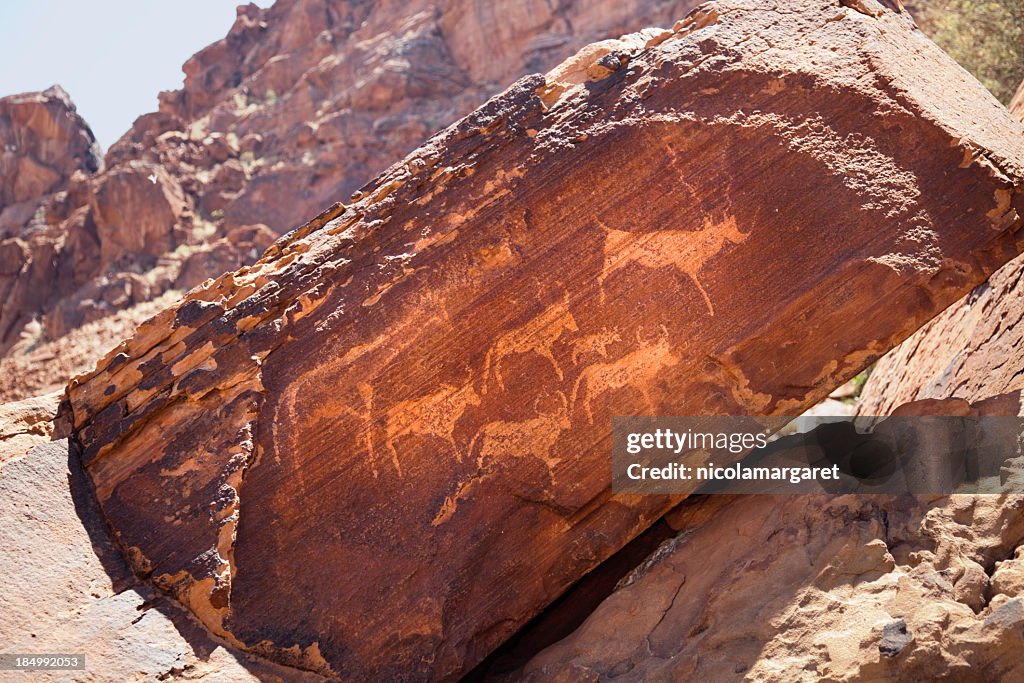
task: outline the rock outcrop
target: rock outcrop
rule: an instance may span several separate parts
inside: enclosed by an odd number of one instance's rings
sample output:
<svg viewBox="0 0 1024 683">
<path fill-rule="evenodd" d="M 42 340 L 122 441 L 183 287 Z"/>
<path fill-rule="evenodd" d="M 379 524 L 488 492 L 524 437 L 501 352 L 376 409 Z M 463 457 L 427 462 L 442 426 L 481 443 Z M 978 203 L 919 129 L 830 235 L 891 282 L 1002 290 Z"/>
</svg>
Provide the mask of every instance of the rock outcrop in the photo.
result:
<svg viewBox="0 0 1024 683">
<path fill-rule="evenodd" d="M 101 167 L 100 151 L 91 131 L 77 112 L 67 93 L 57 85 L 43 92 L 14 95 L 0 98 L 0 166 L 0 230 L 23 224 L 36 212 L 37 202 L 45 196 L 62 190 L 76 171 L 95 172 Z"/>
<path fill-rule="evenodd" d="M 865 385 L 857 408 L 861 415 L 887 415 L 897 405 L 918 399 L 956 397 L 971 401 L 981 400 L 989 396 L 1024 389 L 1024 290 L 1024 257 L 1018 257 L 1001 268 L 984 283 L 944 312 L 880 360 Z M 1010 108 L 1024 123 L 1024 83 Z"/>
<path fill-rule="evenodd" d="M 695 0 L 632 0 L 628 2 L 474 2 L 462 0 L 354 3 L 344 0 L 281 0 L 268 9 L 243 5 L 229 34 L 187 61 L 183 89 L 161 94 L 159 111 L 141 116 L 107 154 L 105 172 L 91 147 L 92 137 L 60 90 L 6 99 L 0 111 L 0 134 L 8 145 L 0 170 L 0 354 L 34 377 L 50 376 L 47 391 L 67 382 L 56 368 L 38 361 L 37 347 L 53 343 L 76 329 L 255 261 L 272 240 L 352 191 L 520 75 L 549 69 L 587 43 L 654 25 L 672 24 Z M 13 127 L 3 127 L 7 110 L 30 112 L 15 121 L 38 142 L 11 155 Z M 0 376 L 0 395 L 20 398 L 16 374 Z M 86 358 L 73 372 L 89 370 L 96 358 Z"/>
<path fill-rule="evenodd" d="M 156 317 L 69 387 L 60 423 L 72 434 L 106 519 L 135 571 L 188 606 L 211 631 L 236 647 L 337 678 L 447 678 L 466 671 L 572 583 L 672 507 L 672 498 L 610 496 L 606 464 L 611 416 L 637 413 L 794 414 L 821 398 L 1013 257 L 1023 209 L 1024 138 L 1020 124 L 915 28 L 906 15 L 869 1 L 840 6 L 821 0 L 778 11 L 727 0 L 703 6 L 669 31 L 651 30 L 588 47 L 545 77 L 526 77 L 362 188 L 351 207 L 336 205 L 271 247 L 261 261 L 205 284 Z"/>
<path fill-rule="evenodd" d="M 747 681 L 911 681 L 915 680 L 1014 681 L 1024 676 L 1020 652 L 1024 642 L 1024 561 L 1024 497 L 955 495 L 937 498 L 847 495 L 843 496 L 695 496 L 666 518 L 678 532 L 620 584 L 574 633 L 544 650 L 510 676 L 509 680 L 556 681 L 742 680 Z"/>
<path fill-rule="evenodd" d="M 73 254 L 81 245 L 77 238 L 47 224 L 46 207 L 65 198 L 67 188 L 78 178 L 101 169 L 102 163 L 93 135 L 64 91 L 55 86 L 45 91 L 0 98 L 0 217 L 0 350 L 7 349 L 7 339 L 17 339 L 31 319 L 26 311 L 35 311 L 53 296 L 66 293 L 74 286 L 63 273 L 69 261 L 89 257 L 88 249 Z M 64 259 L 56 258 L 53 245 L 58 242 L 68 244 Z"/>
</svg>

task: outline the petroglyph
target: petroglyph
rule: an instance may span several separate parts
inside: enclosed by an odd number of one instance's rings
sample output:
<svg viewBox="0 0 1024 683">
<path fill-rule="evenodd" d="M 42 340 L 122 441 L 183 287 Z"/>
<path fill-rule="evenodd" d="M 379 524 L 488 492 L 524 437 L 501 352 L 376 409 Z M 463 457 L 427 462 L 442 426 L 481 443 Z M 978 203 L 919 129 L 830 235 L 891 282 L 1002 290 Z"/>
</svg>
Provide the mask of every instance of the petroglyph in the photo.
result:
<svg viewBox="0 0 1024 683">
<path fill-rule="evenodd" d="M 559 402 L 556 408 L 547 412 L 539 412 L 536 417 L 522 421 L 494 421 L 483 426 L 470 443 L 469 452 L 471 456 L 478 442 L 481 446 L 476 457 L 478 467 L 483 467 L 486 459 L 499 459 L 505 457 L 515 457 L 532 456 L 544 461 L 550 469 L 559 458 L 551 455 L 551 450 L 562 432 L 572 426 L 568 416 L 568 401 L 562 391 L 555 394 Z"/>
<path fill-rule="evenodd" d="M 557 402 L 551 410 L 538 412 L 536 417 L 521 421 L 495 421 L 485 424 L 471 440 L 467 451 L 471 457 L 479 443 L 476 459 L 478 471 L 484 473 L 487 462 L 499 462 L 508 458 L 534 457 L 544 462 L 554 483 L 553 468 L 560 458 L 551 452 L 563 432 L 571 428 L 568 402 L 564 393 L 559 391 L 555 395 Z M 445 522 L 455 513 L 459 502 L 475 487 L 478 477 L 461 483 L 452 495 L 448 496 L 435 515 L 432 524 L 436 526 Z"/>
<path fill-rule="evenodd" d="M 741 244 L 749 235 L 739 230 L 734 216 L 727 216 L 717 221 L 705 215 L 702 228 L 694 231 L 668 230 L 637 233 L 609 228 L 595 217 L 596 221 L 606 233 L 604 248 L 604 262 L 602 272 L 598 278 L 601 302 L 605 300 L 604 284 L 608 277 L 622 269 L 635 264 L 640 267 L 654 269 L 671 266 L 689 277 L 701 293 L 710 315 L 714 317 L 714 308 L 709 295 L 699 278 L 702 269 L 710 259 L 721 252 L 727 243 Z"/>
<path fill-rule="evenodd" d="M 504 390 L 504 384 L 500 369 L 501 360 L 514 354 L 535 352 L 549 361 L 560 381 L 564 379 L 563 371 L 553 355 L 552 348 L 555 343 L 563 334 L 579 332 L 578 327 L 568 305 L 568 298 L 565 294 L 562 300 L 550 306 L 541 313 L 520 327 L 502 334 L 485 356 L 483 393 L 487 394 L 489 381 L 492 372 L 500 389 Z"/>
<path fill-rule="evenodd" d="M 439 438 L 447 442 L 456 458 L 461 462 L 462 458 L 453 436 L 456 424 L 469 406 L 476 406 L 480 404 L 480 398 L 469 383 L 460 388 L 446 384 L 438 391 L 416 399 L 399 402 L 388 410 L 385 429 L 386 435 L 385 443 L 392 455 L 392 459 L 398 474 L 402 476 L 402 470 L 395 443 L 399 438 L 416 435 Z"/>
<path fill-rule="evenodd" d="M 603 358 L 607 358 L 607 347 L 612 344 L 621 340 L 621 338 L 615 330 L 604 330 L 575 340 L 572 345 L 572 349 L 571 360 L 574 365 L 578 363 L 580 357 L 589 353 L 593 353 Z"/>
<path fill-rule="evenodd" d="M 643 342 L 638 338 L 638 348 L 614 361 L 606 363 L 596 363 L 585 368 L 578 377 L 571 395 L 570 404 L 574 410 L 578 400 L 582 401 L 589 425 L 593 423 L 592 402 L 595 397 L 606 391 L 629 387 L 640 391 L 649 407 L 653 410 L 657 408 L 649 393 L 650 385 L 655 382 L 662 371 L 678 363 L 679 357 L 673 353 L 666 330 L 656 342 Z"/>
</svg>

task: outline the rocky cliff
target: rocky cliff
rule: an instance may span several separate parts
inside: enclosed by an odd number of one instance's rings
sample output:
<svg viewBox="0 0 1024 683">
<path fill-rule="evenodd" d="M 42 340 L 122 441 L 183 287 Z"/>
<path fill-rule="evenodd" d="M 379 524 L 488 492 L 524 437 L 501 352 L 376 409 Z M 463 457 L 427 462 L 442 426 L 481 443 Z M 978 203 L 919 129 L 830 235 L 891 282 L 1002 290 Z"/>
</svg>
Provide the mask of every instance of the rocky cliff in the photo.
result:
<svg viewBox="0 0 1024 683">
<path fill-rule="evenodd" d="M 273 239 L 353 191 L 435 132 L 468 112 L 521 74 L 546 70 L 588 43 L 654 25 L 670 25 L 693 4 L 693 0 L 549 3 L 545 1 L 476 3 L 461 0 L 354 3 L 346 0 L 281 0 L 268 9 L 243 5 L 229 34 L 186 62 L 184 88 L 161 94 L 159 111 L 142 116 L 106 154 L 104 169 L 92 145 L 92 136 L 61 91 L 0 100 L 0 133 L 6 142 L 0 176 L 0 348 L 14 372 L 0 376 L 0 401 L 55 389 L 70 375 L 89 368 L 100 354 L 60 355 L 58 341 L 80 326 L 118 316 L 116 324 L 92 326 L 95 347 L 111 347 L 123 338 L 122 331 L 152 314 L 152 307 L 136 307 L 169 292 L 174 295 L 256 259 Z M 23 130 L 26 140 L 15 145 L 14 130 Z"/>
<path fill-rule="evenodd" d="M 136 572 L 186 604 L 208 629 L 233 645 L 288 665 L 342 678 L 446 678 L 465 672 L 561 592 L 673 506 L 669 497 L 612 497 L 604 468 L 612 414 L 798 413 L 894 345 L 1017 253 L 1023 203 L 1024 137 L 1020 124 L 916 29 L 906 14 L 878 3 L 810 1 L 782 12 L 727 0 L 705 6 L 668 30 L 651 30 L 590 46 L 543 77 L 526 77 L 365 186 L 351 206 L 336 205 L 274 245 L 259 262 L 196 288 L 70 385 L 63 414 L 110 526 Z"/>
</svg>

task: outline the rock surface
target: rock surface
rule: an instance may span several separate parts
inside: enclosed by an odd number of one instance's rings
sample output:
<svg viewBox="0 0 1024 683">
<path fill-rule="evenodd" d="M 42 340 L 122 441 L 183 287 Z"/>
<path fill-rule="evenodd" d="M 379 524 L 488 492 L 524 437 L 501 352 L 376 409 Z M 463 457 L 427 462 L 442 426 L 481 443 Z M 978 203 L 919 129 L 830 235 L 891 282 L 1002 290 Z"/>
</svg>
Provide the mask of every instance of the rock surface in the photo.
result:
<svg viewBox="0 0 1024 683">
<path fill-rule="evenodd" d="M 545 71 L 587 43 L 653 25 L 669 25 L 695 4 L 694 0 L 474 2 L 470 0 L 420 0 L 356 3 L 345 0 L 280 0 L 267 9 L 243 5 L 229 34 L 187 61 L 183 89 L 161 94 L 159 111 L 142 116 L 106 154 L 104 171 L 91 146 L 92 136 L 60 89 L 0 100 L 0 135 L 6 146 L 0 172 L 0 350 L 21 372 L 62 384 L 68 375 L 18 344 L 26 336 L 50 344 L 76 329 L 171 292 L 177 293 L 256 260 L 273 239 L 352 191 L 523 73 Z M 11 121 L 33 134 L 12 156 Z M 97 358 L 80 356 L 75 373 L 88 370 Z"/>
<path fill-rule="evenodd" d="M 66 440 L 47 444 L 46 436 L 37 436 L 33 445 L 13 442 L 11 416 L 24 409 L 8 405 L 0 406 L 0 453 L 16 450 L 21 457 L 0 466 L 0 542 L 5 550 L 0 557 L 0 575 L 5 579 L 0 596 L 0 626 L 5 652 L 30 654 L 63 653 L 85 655 L 85 670 L 68 671 L 0 671 L 0 681 L 14 683 L 29 681 L 67 681 L 105 683 L 112 681 L 177 681 L 315 683 L 323 680 L 316 675 L 278 667 L 214 641 L 202 626 L 174 603 L 134 577 L 108 533 L 77 458 L 69 456 Z"/>
<path fill-rule="evenodd" d="M 0 170 L 0 228 L 19 222 L 15 215 L 26 212 L 30 216 L 36 211 L 33 201 L 63 189 L 75 171 L 96 172 L 101 166 L 100 151 L 89 128 L 78 114 L 67 93 L 57 85 L 40 93 L 28 93 L 0 98 Z"/>
<path fill-rule="evenodd" d="M 1024 316 L 1024 258 L 1018 257 L 1000 269 L 969 295 L 952 306 L 879 361 L 865 385 L 857 406 L 860 415 L 887 415 L 898 405 L 912 400 L 953 396 L 975 402 L 991 395 L 1024 389 L 1024 327 L 1020 324 Z"/>
<path fill-rule="evenodd" d="M 918 399 L 954 396 L 971 401 L 1024 388 L 1024 274 L 1024 255 L 1004 265 L 984 283 L 879 360 L 864 387 L 857 409 L 861 415 L 887 415 L 897 405 Z M 1024 122 L 1024 104 L 1020 96 L 1024 89 L 1024 83 L 1011 109 Z"/>
<path fill-rule="evenodd" d="M 52 422 L 60 400 L 60 393 L 49 394 L 0 405 L 0 470 L 8 463 L 24 457 L 35 445 L 47 441 L 54 431 Z"/>
<path fill-rule="evenodd" d="M 1020 559 L 1024 532 L 1023 497 L 954 495 L 937 498 L 850 496 L 805 496 L 693 497 L 667 519 L 680 532 L 608 597 L 572 635 L 545 650 L 509 679 L 531 681 L 634 681 L 705 680 L 786 681 L 912 681 L 916 680 L 1015 681 L 1024 676 L 1020 652 L 1024 642 L 1024 563 Z"/>
<path fill-rule="evenodd" d="M 156 317 L 69 388 L 62 424 L 71 428 L 104 513 L 135 570 L 188 605 L 210 630 L 235 645 L 286 664 L 341 678 L 446 678 L 466 671 L 573 582 L 670 508 L 667 497 L 611 497 L 605 463 L 612 414 L 795 413 L 821 398 L 1013 256 L 1023 203 L 1024 137 L 1019 123 L 899 14 L 871 1 L 846 7 L 822 0 L 776 12 L 736 0 L 709 4 L 668 31 L 653 30 L 589 47 L 545 77 L 527 77 L 366 186 L 352 207 L 337 206 L 273 246 L 259 263 L 205 285 Z"/>
</svg>

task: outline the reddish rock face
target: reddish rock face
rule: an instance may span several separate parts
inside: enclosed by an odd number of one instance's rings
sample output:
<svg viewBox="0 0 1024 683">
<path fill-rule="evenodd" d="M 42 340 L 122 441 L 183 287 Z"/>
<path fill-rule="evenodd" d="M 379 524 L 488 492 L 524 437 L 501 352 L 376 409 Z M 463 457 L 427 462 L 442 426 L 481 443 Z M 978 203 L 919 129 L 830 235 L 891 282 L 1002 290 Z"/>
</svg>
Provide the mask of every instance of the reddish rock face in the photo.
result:
<svg viewBox="0 0 1024 683">
<path fill-rule="evenodd" d="M 27 313 L 44 307 L 57 294 L 66 293 L 75 286 L 74 278 L 63 271 L 68 263 L 57 256 L 57 242 L 66 243 L 68 259 L 92 257 L 89 240 L 81 240 L 87 217 L 80 213 L 73 216 L 65 229 L 56 229 L 47 223 L 45 207 L 66 197 L 66 191 L 76 177 L 97 171 L 102 165 L 93 135 L 63 90 L 56 86 L 45 91 L 0 98 L 0 254 L 0 350 L 5 350 L 32 319 Z"/>
<path fill-rule="evenodd" d="M 75 171 L 95 172 L 100 166 L 99 149 L 89 128 L 78 114 L 68 95 L 57 85 L 43 92 L 9 96 L 0 99 L 0 191 L 0 229 L 7 229 L 10 224 L 21 223 L 13 218 L 17 205 L 37 200 L 48 194 L 61 190 Z M 29 210 L 30 215 L 35 208 L 34 204 Z"/>
<path fill-rule="evenodd" d="M 80 326 L 121 311 L 101 293 L 129 273 L 145 273 L 149 297 L 187 288 L 257 259 L 266 240 L 239 243 L 227 237 L 232 231 L 262 224 L 279 236 L 349 193 L 522 74 L 546 70 L 589 42 L 654 25 L 668 25 L 686 13 L 696 0 L 646 0 L 551 3 L 510 1 L 479 3 L 461 0 L 352 3 L 347 0 L 281 0 L 266 10 L 244 5 L 228 35 L 188 60 L 183 90 L 161 94 L 159 112 L 143 115 L 106 155 L 107 173 L 88 175 L 97 169 L 60 130 L 45 151 L 0 162 L 0 205 L 27 191 L 67 191 L 41 200 L 10 206 L 0 217 L 0 236 L 14 240 L 0 248 L 0 353 L 23 360 L 22 373 L 37 376 L 47 369 L 22 350 L 53 342 Z M 0 377 L 0 397 L 19 397 L 17 383 Z M 68 186 L 48 186 L 51 176 L 66 180 L 74 169 L 84 170 Z M 25 116 L 35 132 L 47 132 L 45 120 Z M 31 95 L 20 100 L 54 100 L 55 95 Z M 120 297 L 125 306 L 139 306 L 139 298 Z M 67 377 L 54 373 L 49 383 L 62 385 Z M 121 339 L 98 329 L 111 346 Z"/>
<path fill-rule="evenodd" d="M 101 248 L 102 266 L 111 266 L 125 256 L 136 259 L 147 256 L 155 257 L 171 249 L 174 244 L 174 229 L 187 205 L 179 184 L 158 166 L 133 163 L 118 168 L 105 175 L 95 183 L 90 202 Z"/>
<path fill-rule="evenodd" d="M 350 679 L 447 678 L 466 671 L 573 582 L 665 512 L 675 500 L 610 495 L 608 467 L 611 416 L 635 414 L 794 414 L 824 396 L 1016 254 L 1024 163 L 1022 127 L 900 14 L 868 1 L 851 8 L 820 0 L 780 13 L 736 1 L 709 4 L 675 27 L 590 46 L 545 77 L 525 78 L 367 185 L 350 208 L 338 205 L 271 247 L 261 262 L 196 289 L 70 386 L 64 412 L 104 512 L 135 569 L 185 603 L 214 632 L 239 646 L 292 665 Z"/>
<path fill-rule="evenodd" d="M 1024 389 L 1024 283 L 1024 257 L 1018 257 L 1001 268 L 984 283 L 944 312 L 879 361 L 864 387 L 858 406 L 861 415 L 887 415 L 897 405 L 918 399 L 955 397 L 975 401 L 994 395 Z M 1024 122 L 1024 83 L 1011 105 L 1011 110 Z"/>
<path fill-rule="evenodd" d="M 887 415 L 896 406 L 907 401 L 951 396 L 976 401 L 991 395 L 1024 389 L 1024 331 L 1020 328 L 1024 313 L 1024 288 L 1020 285 L 1024 272 L 1024 258 L 1018 257 L 1002 268 L 966 297 L 954 304 L 878 362 L 867 382 L 859 401 L 858 412 L 863 415 Z"/>
</svg>

